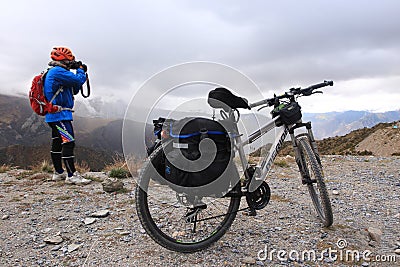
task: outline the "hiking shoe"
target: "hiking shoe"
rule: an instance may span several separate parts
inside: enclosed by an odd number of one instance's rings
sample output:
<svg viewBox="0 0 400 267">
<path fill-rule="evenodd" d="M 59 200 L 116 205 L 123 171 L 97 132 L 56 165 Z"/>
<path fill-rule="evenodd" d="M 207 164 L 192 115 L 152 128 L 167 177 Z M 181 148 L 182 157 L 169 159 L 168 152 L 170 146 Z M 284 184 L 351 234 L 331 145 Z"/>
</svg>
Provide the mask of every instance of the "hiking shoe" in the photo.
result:
<svg viewBox="0 0 400 267">
<path fill-rule="evenodd" d="M 54 172 L 52 177 L 52 181 L 58 181 L 65 180 L 66 178 L 66 176 L 65 172 L 61 173 L 61 174 L 57 172 Z"/>
<path fill-rule="evenodd" d="M 86 179 L 83 177 L 77 172 L 76 172 L 72 175 L 74 176 L 68 177 L 66 178 L 65 182 L 71 184 L 85 185 L 91 183 L 91 180 L 87 179 Z"/>
</svg>

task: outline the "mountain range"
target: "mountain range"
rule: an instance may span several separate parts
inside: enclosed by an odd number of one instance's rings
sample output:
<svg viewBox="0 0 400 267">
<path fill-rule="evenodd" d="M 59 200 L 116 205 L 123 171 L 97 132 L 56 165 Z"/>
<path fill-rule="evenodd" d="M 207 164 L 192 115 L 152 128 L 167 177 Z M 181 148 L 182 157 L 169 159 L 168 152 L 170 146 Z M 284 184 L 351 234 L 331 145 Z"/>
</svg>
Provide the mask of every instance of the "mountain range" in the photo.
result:
<svg viewBox="0 0 400 267">
<path fill-rule="evenodd" d="M 374 126 L 379 123 L 385 123 L 392 122 L 400 120 L 400 110 L 391 111 L 380 113 L 376 113 L 365 111 L 351 111 L 339 112 L 317 113 L 307 113 L 303 114 L 303 121 L 312 121 L 313 125 L 313 130 L 315 135 L 317 139 L 321 139 L 329 137 L 340 136 L 347 134 L 354 130 L 366 127 L 369 128 Z"/>
<path fill-rule="evenodd" d="M 377 124 L 400 120 L 400 109 L 398 110 L 384 112 L 356 111 L 351 110 L 340 112 L 314 113 L 303 113 L 303 121 L 311 121 L 313 124 L 313 130 L 316 138 L 319 139 L 336 136 L 342 136 L 354 130 L 366 127 L 372 127 Z M 77 114 L 85 114 L 85 117 L 114 118 L 123 119 L 128 103 L 122 101 L 108 100 L 99 97 L 87 100 L 78 100 L 76 106 Z M 251 131 L 255 129 L 257 125 L 254 116 L 247 116 L 242 113 L 242 118 L 245 122 L 247 128 Z M 151 112 L 155 118 L 161 116 L 165 116 L 171 111 L 160 109 L 156 109 Z M 266 112 L 263 111 L 259 112 L 255 112 L 257 118 L 266 121 L 271 116 Z M 190 114 L 183 112 L 177 112 L 176 116 L 180 117 L 191 116 Z M 211 114 L 197 112 L 197 114 L 207 117 Z"/>
<path fill-rule="evenodd" d="M 44 122 L 44 118 L 37 115 L 32 111 L 27 98 L 5 95 L 0 95 L 0 164 L 8 164 L 20 166 L 25 168 L 29 167 L 39 160 L 48 159 L 49 155 L 51 138 L 51 132 L 49 126 Z M 123 119 L 107 119 L 96 117 L 90 117 L 74 116 L 74 129 L 76 137 L 77 152 L 76 155 L 78 161 L 87 163 L 92 170 L 101 170 L 107 164 L 111 164 L 114 158 L 122 156 L 122 136 L 121 132 Z M 130 121 L 129 124 L 132 135 L 137 135 L 143 130 L 144 124 Z M 133 140 L 134 149 L 143 151 L 144 143 Z"/>
<path fill-rule="evenodd" d="M 86 162 L 94 170 L 100 170 L 107 164 L 111 163 L 114 157 L 122 154 L 122 129 L 124 112 L 127 104 L 122 102 L 108 102 L 98 98 L 89 100 L 77 101 L 75 108 L 74 123 L 74 128 L 77 139 L 77 160 Z M 29 105 L 28 97 L 0 95 L 0 164 L 8 164 L 28 167 L 39 160 L 49 159 L 50 141 L 50 131 L 43 118 L 33 113 Z M 348 134 L 351 130 L 367 127 L 371 127 L 379 123 L 396 121 L 400 119 L 400 110 L 381 113 L 374 113 L 366 111 L 355 111 L 320 113 L 303 113 L 303 121 L 313 121 L 313 129 L 317 139 Z M 152 126 L 144 122 L 130 121 L 125 123 L 129 128 L 129 133 L 132 137 L 141 135 L 145 126 L 146 132 L 146 142 L 152 139 Z M 258 127 L 254 115 L 244 113 L 241 118 L 246 130 L 253 131 Z M 138 157 L 144 156 L 144 142 L 131 137 L 130 147 L 135 151 Z M 155 118 L 167 115 L 170 111 L 159 109 L 151 113 Z M 178 117 L 192 116 L 187 111 L 173 114 Z M 264 121 L 269 119 L 260 112 L 256 117 Z M 211 114 L 199 114 L 209 118 Z"/>
</svg>

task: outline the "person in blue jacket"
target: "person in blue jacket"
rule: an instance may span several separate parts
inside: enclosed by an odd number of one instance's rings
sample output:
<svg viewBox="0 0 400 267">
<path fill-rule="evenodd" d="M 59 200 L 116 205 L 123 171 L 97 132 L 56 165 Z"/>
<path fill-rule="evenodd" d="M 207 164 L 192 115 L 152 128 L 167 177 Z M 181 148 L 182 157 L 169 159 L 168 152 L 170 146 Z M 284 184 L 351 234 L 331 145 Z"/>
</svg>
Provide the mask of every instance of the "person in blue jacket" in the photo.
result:
<svg viewBox="0 0 400 267">
<path fill-rule="evenodd" d="M 52 136 L 51 157 L 55 171 L 52 179 L 55 181 L 64 180 L 68 183 L 77 184 L 88 184 L 92 180 L 85 179 L 76 171 L 74 163 L 74 157 L 75 137 L 72 123 L 73 119 L 72 115 L 74 103 L 74 95 L 78 94 L 82 86 L 86 80 L 86 75 L 87 67 L 83 64 L 76 65 L 75 58 L 70 49 L 65 47 L 55 47 L 51 52 L 51 57 L 52 61 L 48 63 L 51 67 L 47 73 L 44 82 L 44 93 L 47 100 L 49 101 L 54 98 L 51 104 L 59 106 L 59 112 L 53 113 L 49 113 L 45 115 L 45 120 L 52 129 Z M 76 69 L 76 73 L 70 71 L 71 67 Z M 62 165 L 63 160 L 66 173 Z"/>
</svg>

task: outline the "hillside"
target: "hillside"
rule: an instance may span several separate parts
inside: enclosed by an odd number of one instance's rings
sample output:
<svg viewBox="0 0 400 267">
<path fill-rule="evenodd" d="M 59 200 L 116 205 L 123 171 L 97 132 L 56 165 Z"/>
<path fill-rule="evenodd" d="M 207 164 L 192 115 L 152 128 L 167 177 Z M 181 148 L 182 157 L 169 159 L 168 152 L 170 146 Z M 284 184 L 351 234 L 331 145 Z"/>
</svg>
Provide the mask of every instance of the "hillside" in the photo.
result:
<svg viewBox="0 0 400 267">
<path fill-rule="evenodd" d="M 326 155 L 330 154 L 331 155 L 366 155 L 385 156 L 389 156 L 393 154 L 400 153 L 400 135 L 399 129 L 393 129 L 394 123 L 381 123 L 369 128 L 364 128 L 353 131 L 343 136 L 327 138 L 317 142 L 320 152 Z M 380 143 L 385 143 L 385 147 L 391 147 L 389 155 L 387 150 L 377 149 L 380 145 Z M 391 134 L 390 138 L 386 137 L 387 131 Z M 376 142 L 374 140 L 382 140 L 384 141 Z"/>
<path fill-rule="evenodd" d="M 51 138 L 51 132 L 43 117 L 38 116 L 32 112 L 27 98 L 4 95 L 0 95 L 0 165 L 6 164 L 20 166 L 25 168 L 36 164 L 44 159 L 49 159 L 49 155 Z M 112 162 L 113 158 L 116 154 L 122 154 L 122 119 L 108 119 L 93 117 L 83 117 L 76 113 L 74 116 L 74 128 L 77 146 L 77 152 L 76 154 L 78 162 L 83 161 L 88 164 L 92 170 L 99 170 L 107 164 Z M 131 121 L 129 125 L 133 136 L 137 135 L 143 131 L 144 124 Z M 144 151 L 144 146 L 143 142 L 133 139 L 131 145 L 134 151 Z"/>
<path fill-rule="evenodd" d="M 359 152 L 368 151 L 372 152 L 373 155 L 387 156 L 400 155 L 399 150 L 400 152 L 400 130 L 398 129 L 399 123 L 394 127 L 390 125 L 384 128 L 378 129 L 363 140 L 355 147 L 355 150 Z"/>
<path fill-rule="evenodd" d="M 343 136 L 330 137 L 322 140 L 317 140 L 317 143 L 320 154 L 325 155 L 366 155 L 385 156 L 400 155 L 400 129 L 392 127 L 399 124 L 399 122 L 393 122 L 391 123 L 380 123 L 370 128 L 365 127 L 361 129 L 355 130 Z M 293 149 L 290 142 L 285 142 L 280 154 L 281 155 L 293 155 Z M 261 148 L 252 153 L 253 157 L 260 155 Z"/>
</svg>

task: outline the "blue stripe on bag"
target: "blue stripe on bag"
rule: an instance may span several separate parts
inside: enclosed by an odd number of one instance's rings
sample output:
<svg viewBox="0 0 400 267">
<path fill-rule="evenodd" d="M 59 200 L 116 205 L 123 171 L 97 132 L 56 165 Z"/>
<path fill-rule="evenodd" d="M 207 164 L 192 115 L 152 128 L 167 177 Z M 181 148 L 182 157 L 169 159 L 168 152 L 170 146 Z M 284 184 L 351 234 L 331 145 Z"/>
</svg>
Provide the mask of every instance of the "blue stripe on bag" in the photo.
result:
<svg viewBox="0 0 400 267">
<path fill-rule="evenodd" d="M 177 134 L 173 134 L 172 131 L 172 126 L 171 124 L 170 131 L 170 136 L 174 138 L 183 138 L 181 139 L 189 138 L 194 136 L 201 135 L 201 132 L 196 132 L 194 133 L 181 135 Z M 208 131 L 207 134 L 216 135 L 226 135 L 226 133 L 225 132 L 217 131 Z"/>
</svg>

